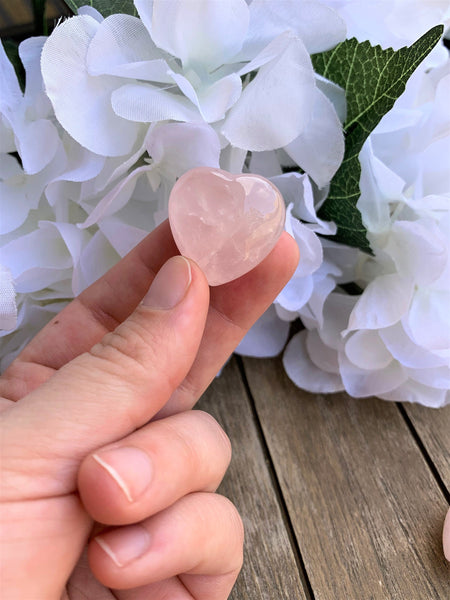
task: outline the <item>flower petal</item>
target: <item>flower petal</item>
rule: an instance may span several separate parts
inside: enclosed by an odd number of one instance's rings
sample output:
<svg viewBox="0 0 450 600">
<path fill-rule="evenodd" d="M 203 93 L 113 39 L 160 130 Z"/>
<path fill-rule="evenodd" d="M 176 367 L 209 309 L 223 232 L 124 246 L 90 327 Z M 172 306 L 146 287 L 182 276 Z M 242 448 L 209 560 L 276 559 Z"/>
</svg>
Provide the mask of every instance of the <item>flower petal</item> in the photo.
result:
<svg viewBox="0 0 450 600">
<path fill-rule="evenodd" d="M 402 317 L 408 312 L 413 295 L 414 284 L 412 279 L 402 277 L 398 274 L 388 274 L 379 276 L 370 283 L 359 298 L 350 316 L 348 328 L 348 331 L 359 329 L 378 329 L 390 326 L 401 320 Z"/>
<path fill-rule="evenodd" d="M 318 89 L 331 101 L 341 123 L 346 122 L 347 112 L 347 103 L 344 89 L 333 82 L 316 73 L 315 74 L 315 80 Z"/>
<path fill-rule="evenodd" d="M 390 198 L 400 198 L 404 187 L 404 182 L 374 156 L 371 137 L 370 136 L 360 152 L 359 158 L 361 165 L 361 173 L 360 184 L 361 194 L 357 202 L 357 207 L 361 214 L 363 222 L 371 233 L 383 232 L 387 230 L 391 225 L 389 202 Z M 380 187 L 379 182 L 382 182 L 385 189 L 384 194 Z M 382 167 L 382 171 L 375 168 L 377 164 Z M 382 175 L 380 178 L 376 175 Z"/>
<path fill-rule="evenodd" d="M 266 0 L 253 0 L 250 5 L 250 23 L 247 38 L 239 57 L 244 58 L 253 56 L 272 39 L 281 33 L 289 30 L 302 39 L 309 53 L 321 52 L 332 48 L 338 43 L 344 40 L 346 35 L 346 26 L 344 21 L 334 10 L 316 1 L 306 0 L 283 0 L 283 2 L 273 2 Z"/>
<path fill-rule="evenodd" d="M 307 309 L 319 328 L 322 328 L 324 324 L 324 305 L 329 295 L 336 288 L 336 282 L 333 277 L 327 276 L 319 279 L 319 271 L 314 274 L 314 285 L 313 290 L 309 299 L 307 307 L 305 307 L 300 312 L 300 316 L 303 320 L 303 310 Z"/>
<path fill-rule="evenodd" d="M 343 348 L 343 338 L 342 333 L 348 323 L 348 319 L 351 312 L 357 302 L 358 297 L 336 292 L 331 292 L 324 305 L 324 310 L 325 320 L 323 328 L 318 331 L 320 336 L 326 345 L 338 349 Z"/>
<path fill-rule="evenodd" d="M 304 222 L 305 227 L 314 232 L 326 235 L 334 235 L 336 232 L 336 225 L 331 222 L 327 222 L 319 219 L 316 213 L 315 199 L 310 179 L 306 174 L 301 174 L 293 172 L 277 176 L 271 178 L 272 182 L 280 189 L 286 204 L 293 204 L 292 215 Z"/>
<path fill-rule="evenodd" d="M 240 173 L 243 171 L 245 160 L 247 155 L 247 151 L 248 150 L 234 147 L 229 143 L 222 151 L 220 157 L 220 168 L 228 171 L 232 173 Z"/>
<path fill-rule="evenodd" d="M 442 367 L 428 368 L 430 369 L 422 368 L 408 369 L 407 371 L 410 378 L 415 381 L 427 386 L 445 390 L 450 390 L 450 368 L 447 366 L 440 366 Z"/>
<path fill-rule="evenodd" d="M 261 175 L 267 178 L 274 177 L 282 175 L 282 170 L 276 151 L 267 151 L 263 152 L 252 152 L 249 167 L 250 172 Z M 280 188 L 279 188 L 284 198 L 286 204 L 289 204 L 292 200 L 288 201 Z M 278 187 L 277 183 L 274 181 L 273 182 Z"/>
<path fill-rule="evenodd" d="M 134 78 L 143 80 L 170 83 L 171 79 L 168 74 L 169 68 L 160 51 L 155 45 L 148 32 L 141 20 L 130 15 L 120 14 L 114 14 L 102 21 L 91 42 L 86 56 L 87 70 L 92 75 L 115 75 L 121 77 Z"/>
<path fill-rule="evenodd" d="M 113 92 L 111 100 L 113 108 L 116 114 L 129 121 L 135 121 L 145 123 L 167 120 L 174 120 L 187 122 L 191 121 L 198 122 L 201 118 L 195 106 L 185 97 L 173 94 L 158 87 L 143 83 L 132 84 L 124 85 Z"/>
<path fill-rule="evenodd" d="M 412 341 L 405 330 L 401 322 L 390 327 L 379 330 L 379 334 L 392 356 L 406 367 L 413 369 L 430 368 L 442 366 L 448 363 L 448 360 L 431 352 L 425 347 L 419 346 Z"/>
<path fill-rule="evenodd" d="M 299 387 L 313 393 L 334 393 L 345 389 L 340 376 L 333 373 L 326 372 L 317 367 L 310 359 L 306 346 L 306 339 L 309 332 L 305 330 L 295 335 L 288 344 L 283 356 L 283 364 L 287 374 L 294 383 Z"/>
<path fill-rule="evenodd" d="M 223 125 L 222 132 L 234 146 L 256 151 L 270 150 L 287 145 L 300 135 L 310 121 L 314 102 L 314 74 L 309 55 L 299 39 L 288 34 L 283 34 L 283 49 L 276 58 L 261 67 L 256 77 L 244 89 L 238 102 L 231 108 Z"/>
<path fill-rule="evenodd" d="M 323 341 L 318 334 L 317 330 L 308 331 L 306 338 L 306 348 L 313 363 L 322 370 L 328 373 L 333 373 L 337 375 L 339 374 L 338 354 L 335 349 L 332 348 L 323 343 Z"/>
<path fill-rule="evenodd" d="M 385 368 L 377 369 L 362 369 L 353 364 L 348 358 L 345 353 L 339 352 L 339 359 L 340 373 L 346 390 L 351 396 L 358 397 L 363 397 L 376 396 L 390 392 L 406 381 L 407 377 L 406 370 L 396 361 L 391 361 Z"/>
<path fill-rule="evenodd" d="M 235 73 L 230 74 L 212 83 L 208 83 L 204 85 L 199 84 L 197 90 L 192 84 L 184 75 L 170 71 L 171 78 L 178 86 L 183 93 L 198 109 L 204 120 L 209 123 L 215 122 L 224 118 L 227 110 L 237 101 L 240 96 L 242 88 L 241 78 Z"/>
<path fill-rule="evenodd" d="M 26 293 L 37 291 L 71 276 L 71 270 L 78 257 L 82 246 L 88 234 L 79 230 L 75 225 L 41 221 L 37 230 L 12 241 L 1 249 L 2 263 L 7 265 L 15 279 L 17 292 Z"/>
<path fill-rule="evenodd" d="M 86 229 L 97 223 L 102 219 L 115 213 L 125 206 L 129 200 L 135 188 L 137 180 L 143 173 L 150 171 L 154 169 L 154 165 L 144 165 L 132 171 L 101 199 L 89 215 L 85 222 L 78 225 L 82 229 Z"/>
<path fill-rule="evenodd" d="M 92 77 L 87 71 L 86 58 L 91 41 L 100 26 L 98 22 L 89 16 L 72 17 L 56 27 L 43 48 L 41 66 L 47 93 L 53 105 L 57 119 L 74 139 L 93 152 L 106 156 L 121 156 L 131 151 L 138 133 L 139 125 L 123 119 L 114 112 L 111 105 L 111 94 L 120 84 L 120 79 L 110 76 Z"/>
<path fill-rule="evenodd" d="M 104 19 L 103 15 L 101 13 L 91 6 L 86 5 L 79 8 L 78 9 L 77 14 L 80 15 L 87 15 L 91 17 L 97 21 L 97 22 L 101 23 Z"/>
<path fill-rule="evenodd" d="M 292 204 L 287 208 L 286 223 L 286 229 L 295 239 L 300 250 L 300 260 L 296 272 L 297 275 L 303 277 L 311 274 L 319 268 L 323 259 L 323 252 L 322 245 L 318 236 L 295 217 L 292 214 Z"/>
<path fill-rule="evenodd" d="M 148 153 L 157 165 L 162 175 L 174 181 L 178 177 L 190 169 L 199 166 L 206 166 L 219 168 L 220 144 L 218 137 L 213 128 L 203 123 L 196 124 L 192 123 L 167 123 L 156 126 L 148 137 L 146 144 Z"/>
<path fill-rule="evenodd" d="M 428 349 L 432 351 L 438 351 L 450 349 L 450 290 L 436 290 L 418 289 L 415 294 L 411 306 L 407 320 L 408 327 L 414 342 L 420 346 Z"/>
<path fill-rule="evenodd" d="M 333 105 L 317 87 L 314 92 L 314 104 L 311 119 L 302 133 L 284 148 L 289 155 L 315 182 L 320 189 L 329 183 L 343 160 L 345 148 L 342 126 Z"/>
<path fill-rule="evenodd" d="M 390 238 L 384 249 L 395 261 L 398 272 L 404 275 L 413 277 L 417 286 L 427 286 L 440 277 L 449 259 L 448 252 L 449 242 L 434 221 L 423 219 L 419 221 L 397 221 L 392 225 Z"/>
<path fill-rule="evenodd" d="M 439 408 L 444 406 L 450 402 L 450 394 L 447 390 L 433 388 L 416 382 L 409 379 L 394 389 L 389 392 L 379 394 L 380 399 L 389 400 L 397 402 L 405 402 L 418 403 L 425 406 L 435 408 Z"/>
<path fill-rule="evenodd" d="M 15 158 L 9 155 L 0 155 L 0 235 L 11 233 L 25 222 L 30 211 L 38 207 L 41 196 L 48 181 L 53 179 L 63 169 L 65 162 L 65 157 L 63 153 L 56 155 L 53 161 L 43 170 L 35 175 L 26 175 Z M 43 218 L 41 213 L 39 218 Z"/>
<path fill-rule="evenodd" d="M 238 100 L 241 94 L 242 88 L 241 78 L 237 74 L 233 73 L 220 79 L 212 84 L 198 90 L 198 106 L 201 113 L 206 122 L 210 123 L 215 122 L 224 118 L 227 112 Z"/>
<path fill-rule="evenodd" d="M 149 232 L 139 228 L 125 223 L 114 215 L 114 216 L 103 219 L 99 225 L 101 232 L 107 239 L 119 257 L 123 257 L 135 247 Z"/>
<path fill-rule="evenodd" d="M 26 123 L 16 128 L 16 134 L 17 148 L 21 158 L 24 170 L 28 174 L 36 174 L 46 167 L 54 157 L 59 147 L 60 143 L 58 132 L 54 124 L 49 119 L 42 119 Z"/>
<path fill-rule="evenodd" d="M 351 334 L 348 338 L 345 344 L 345 353 L 349 360 L 356 366 L 362 369 L 382 369 L 388 366 L 393 361 L 393 356 L 386 347 L 377 331 L 371 330 L 360 330 Z"/>
<path fill-rule="evenodd" d="M 72 287 L 74 296 L 78 295 L 85 289 L 105 274 L 113 265 L 117 263 L 119 256 L 101 230 L 97 231 L 87 243 L 85 243 L 80 252 L 78 259 L 74 265 L 72 279 Z"/>
<path fill-rule="evenodd" d="M 8 58 L 4 49 L 3 44 L 0 43 L 0 112 L 10 109 L 14 109 L 21 101 L 23 96 L 17 78 L 14 68 Z"/>
<path fill-rule="evenodd" d="M 52 114 L 52 107 L 50 102 L 44 91 L 40 62 L 43 47 L 47 39 L 45 36 L 39 36 L 26 39 L 19 44 L 19 55 L 25 69 L 26 75 L 26 85 L 24 95 L 25 104 L 28 105 L 28 112 L 32 113 L 34 119 L 50 117 Z"/>
<path fill-rule="evenodd" d="M 293 313 L 297 316 L 299 310 L 307 303 L 310 298 L 314 288 L 314 284 L 312 276 L 298 276 L 294 275 L 280 293 L 276 299 L 276 303 L 285 311 Z M 294 317 L 288 320 L 293 320 Z"/>
<path fill-rule="evenodd" d="M 197 0 L 193 2 L 187 2 L 183 0 L 154 0 L 151 28 L 151 35 L 156 45 L 181 60 L 184 68 L 195 68 L 199 66 L 210 72 L 233 58 L 241 48 L 248 28 L 249 18 L 249 11 L 245 0 L 228 0 L 224 2 L 212 2 L 208 0 Z M 141 15 L 141 7 L 145 3 L 141 0 L 136 2 L 136 6 Z"/>
<path fill-rule="evenodd" d="M 288 337 L 290 327 L 289 323 L 280 319 L 277 314 L 272 304 L 269 308 L 252 327 L 240 343 L 236 349 L 236 353 L 244 356 L 263 357 L 271 357 L 276 356 L 281 352 L 284 347 Z"/>
</svg>

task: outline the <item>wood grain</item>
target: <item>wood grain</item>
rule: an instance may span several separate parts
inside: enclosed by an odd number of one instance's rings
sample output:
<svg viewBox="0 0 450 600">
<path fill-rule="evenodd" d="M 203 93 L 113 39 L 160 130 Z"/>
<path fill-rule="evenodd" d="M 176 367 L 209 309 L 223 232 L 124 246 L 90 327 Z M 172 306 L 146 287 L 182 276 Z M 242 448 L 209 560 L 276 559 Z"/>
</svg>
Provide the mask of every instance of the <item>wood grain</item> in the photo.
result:
<svg viewBox="0 0 450 600">
<path fill-rule="evenodd" d="M 315 597 L 321 600 L 442 600 L 450 597 L 450 569 L 441 549 L 441 529 L 447 506 L 442 493 L 409 430 L 395 405 L 377 400 L 354 400 L 345 395 L 317 396 L 300 391 L 287 379 L 278 360 L 245 359 L 245 366 L 249 383 L 303 558 Z"/>
<path fill-rule="evenodd" d="M 424 446 L 448 491 L 450 491 L 450 405 L 440 409 L 432 409 L 417 405 L 407 404 L 403 404 L 404 409 L 420 438 Z"/>
<path fill-rule="evenodd" d="M 225 368 L 223 373 L 203 396 L 197 406 L 213 415 L 223 427 L 231 439 L 233 448 L 233 456 L 230 468 L 218 492 L 230 498 L 238 509 L 243 519 L 246 535 L 244 566 L 230 600 L 307 600 L 289 537 L 277 499 L 253 418 L 252 412 L 235 361 L 233 359 Z"/>
</svg>

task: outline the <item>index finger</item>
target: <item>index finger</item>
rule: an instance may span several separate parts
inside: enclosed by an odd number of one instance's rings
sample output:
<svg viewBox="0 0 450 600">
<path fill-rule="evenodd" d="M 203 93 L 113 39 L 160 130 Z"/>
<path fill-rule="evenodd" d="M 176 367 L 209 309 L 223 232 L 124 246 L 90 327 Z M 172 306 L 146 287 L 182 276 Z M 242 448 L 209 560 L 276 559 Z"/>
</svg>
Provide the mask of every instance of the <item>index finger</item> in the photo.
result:
<svg viewBox="0 0 450 600">
<path fill-rule="evenodd" d="M 5 373 L 3 383 L 0 382 L 0 394 L 16 401 L 49 378 L 55 371 L 78 355 L 88 350 L 106 334 L 129 316 L 138 305 L 160 267 L 170 257 L 178 253 L 166 220 L 100 279 L 88 288 L 53 319 L 30 343 Z M 204 333 L 196 359 L 188 375 L 170 401 L 169 411 L 185 410 L 193 405 L 250 327 L 265 311 L 293 274 L 298 261 L 298 248 L 294 240 L 285 232 L 276 246 L 266 259 L 253 270 L 237 280 L 211 289 L 211 300 Z"/>
</svg>

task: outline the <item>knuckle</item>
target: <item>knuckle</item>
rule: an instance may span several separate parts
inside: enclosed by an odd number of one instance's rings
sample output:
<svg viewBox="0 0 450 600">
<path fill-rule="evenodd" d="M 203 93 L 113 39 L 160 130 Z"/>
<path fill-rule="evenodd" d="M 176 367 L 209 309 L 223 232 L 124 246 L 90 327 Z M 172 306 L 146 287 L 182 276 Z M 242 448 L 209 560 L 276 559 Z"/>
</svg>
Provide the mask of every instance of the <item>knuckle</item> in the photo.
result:
<svg viewBox="0 0 450 600">
<path fill-rule="evenodd" d="M 209 413 L 205 411 L 201 410 L 195 410 L 192 414 L 196 415 L 196 418 L 202 420 L 207 428 L 213 435 L 216 441 L 221 445 L 221 449 L 226 455 L 228 464 L 231 460 L 232 448 L 230 439 L 222 427 L 214 417 Z"/>
<path fill-rule="evenodd" d="M 223 514 L 222 518 L 226 519 L 227 525 L 230 529 L 230 535 L 238 547 L 243 546 L 244 540 L 244 527 L 242 519 L 235 505 L 225 496 L 218 494 L 214 494 L 214 495 L 218 502 L 218 510 Z"/>
<path fill-rule="evenodd" d="M 102 340 L 93 346 L 89 353 L 95 357 L 104 359 L 115 368 L 126 371 L 133 365 L 133 370 L 140 370 L 148 367 L 149 362 L 155 358 L 155 347 L 157 342 L 151 332 L 144 336 L 141 327 L 135 326 L 131 323 L 127 323 L 127 326 L 119 326 L 116 330 L 105 335 Z"/>
<path fill-rule="evenodd" d="M 244 539 L 245 535 L 243 521 L 237 509 L 229 499 L 219 494 L 215 494 L 216 499 L 219 500 L 219 513 L 217 518 L 222 520 L 226 528 L 227 536 L 226 534 L 229 557 L 228 568 L 232 571 L 239 571 L 243 563 L 243 559 Z"/>
<path fill-rule="evenodd" d="M 141 389 L 145 389 L 145 385 L 149 380 L 149 372 L 158 368 L 158 379 L 162 386 L 166 381 L 168 392 L 172 386 L 170 371 L 166 366 L 171 364 L 166 355 L 168 346 L 166 339 L 162 340 L 157 330 L 146 328 L 136 320 L 129 318 L 127 322 L 121 325 L 115 330 L 106 334 L 101 341 L 94 345 L 87 354 L 95 360 L 96 366 L 100 372 L 105 372 L 115 380 L 127 381 L 127 386 L 132 386 Z"/>
</svg>

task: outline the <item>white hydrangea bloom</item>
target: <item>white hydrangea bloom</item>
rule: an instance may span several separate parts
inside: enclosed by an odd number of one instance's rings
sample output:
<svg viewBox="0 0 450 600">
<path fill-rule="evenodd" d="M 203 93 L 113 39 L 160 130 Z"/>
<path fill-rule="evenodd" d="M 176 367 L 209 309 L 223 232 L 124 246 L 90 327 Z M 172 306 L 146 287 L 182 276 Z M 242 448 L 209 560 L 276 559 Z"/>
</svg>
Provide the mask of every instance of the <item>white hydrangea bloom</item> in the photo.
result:
<svg viewBox="0 0 450 600">
<path fill-rule="evenodd" d="M 80 16 L 62 23 L 47 41 L 45 37 L 28 39 L 19 48 L 26 72 L 26 88 L 23 94 L 5 52 L 0 47 L 0 127 L 1 131 L 0 162 L 1 211 L 0 252 L 2 263 L 2 316 L 4 360 L 8 361 L 24 345 L 23 327 L 31 337 L 31 321 L 42 324 L 53 314 L 41 304 L 60 306 L 104 273 L 119 257 L 125 254 L 167 216 L 167 201 L 173 181 L 190 168 L 201 165 L 241 170 L 248 148 L 233 147 L 228 140 L 243 133 L 243 123 L 253 122 L 249 145 L 275 147 L 293 139 L 296 133 L 310 137 L 319 117 L 330 126 L 333 143 L 324 144 L 322 163 L 309 166 L 317 182 L 327 182 L 343 156 L 342 130 L 333 107 L 322 92 L 330 94 L 331 83 L 315 80 L 308 52 L 328 48 L 346 35 L 343 23 L 333 12 L 312 2 L 289 3 L 289 11 L 275 16 L 267 3 L 256 1 L 250 9 L 240 0 L 231 3 L 197 2 L 198 14 L 183 3 L 137 2 L 142 20 L 120 14 L 106 19 L 89 7 L 80 10 Z M 269 104 L 273 109 L 271 125 L 259 142 L 261 120 L 270 115 Z M 297 87 L 290 87 L 288 73 L 291 68 L 301 69 Z M 273 90 L 268 103 L 255 108 L 266 89 Z M 280 102 L 290 102 L 280 110 L 287 120 L 279 128 Z M 251 70 L 260 70 L 254 80 L 242 80 Z M 173 17 L 184 34 L 174 37 Z M 124 118 L 121 111 L 139 112 L 137 118 Z M 141 86 L 138 91 L 141 104 L 135 105 L 133 93 Z M 317 19 L 319 13 L 328 20 L 325 28 Z M 9 333 L 17 314 L 18 331 Z M 44 90 L 41 61 L 46 85 Z"/>
<path fill-rule="evenodd" d="M 438 23 L 442 23 L 447 30 L 450 25 L 450 0 L 370 0 L 322 0 L 322 2 L 338 12 L 347 24 L 347 37 L 355 37 L 360 41 L 368 40 L 373 44 L 379 44 L 384 48 L 391 47 L 395 49 L 410 45 L 430 29 Z M 437 51 L 443 56 L 443 52 Z"/>
<path fill-rule="evenodd" d="M 248 149 L 258 153 L 286 146 L 284 158 L 301 165 L 319 187 L 325 187 L 342 161 L 344 149 L 341 121 L 343 104 L 342 89 L 314 75 L 309 53 L 328 49 L 345 38 L 345 24 L 335 12 L 315 0 L 289 0 L 276 8 L 264 0 L 219 2 L 204 0 L 189 3 L 135 0 L 140 18 L 117 14 L 105 19 L 91 7 L 80 8 L 79 15 L 60 23 L 49 38 L 31 38 L 20 45 L 20 55 L 26 71 L 26 88 L 23 94 L 5 52 L 0 47 L 0 182 L 2 293 L 5 299 L 3 326 L 10 329 L 17 312 L 18 328 L 14 333 L 2 332 L 5 362 L 24 345 L 23 328 L 30 328 L 26 317 L 42 324 L 53 313 L 44 306 L 60 306 L 95 280 L 167 216 L 167 200 L 175 179 L 192 167 L 203 165 L 241 171 Z M 314 230 L 307 233 L 314 240 Z"/>
<path fill-rule="evenodd" d="M 147 124 L 168 120 L 190 123 L 209 123 L 233 146 L 248 150 L 262 151 L 293 144 L 291 151 L 300 165 L 322 186 L 327 184 L 341 162 L 344 148 L 340 122 L 333 105 L 315 79 L 309 53 L 330 48 L 345 37 L 345 25 L 335 12 L 315 1 L 288 1 L 274 8 L 270 2 L 255 0 L 248 6 L 244 0 L 221 2 L 202 0 L 188 3 L 178 0 L 173 2 L 136 0 L 135 4 L 141 18 L 118 14 L 100 20 L 88 13 L 69 19 L 56 28 L 45 45 L 42 58 L 42 69 L 47 91 L 59 122 L 81 144 L 93 152 L 106 156 L 119 156 L 129 153 Z M 313 161 L 312 156 L 324 157 Z"/>
<path fill-rule="evenodd" d="M 360 255 L 352 276 L 364 290 L 361 295 L 348 296 L 335 290 L 325 301 L 322 323 L 318 318 L 303 319 L 306 329 L 291 339 L 284 356 L 285 368 L 292 379 L 302 387 L 317 392 L 345 390 L 355 397 L 376 396 L 389 400 L 417 402 L 429 406 L 438 407 L 450 402 L 450 318 L 448 308 L 450 304 L 450 174 L 441 157 L 450 155 L 450 113 L 447 101 L 450 82 L 449 62 L 432 71 L 423 68 L 413 76 L 404 94 L 370 137 L 361 154 L 361 196 L 358 204 L 375 256 Z"/>
<path fill-rule="evenodd" d="M 306 174 L 287 173 L 269 178 L 282 193 L 287 204 L 286 229 L 298 243 L 301 259 L 294 275 L 276 299 L 274 305 L 251 329 L 237 349 L 240 354 L 256 356 L 273 356 L 279 354 L 287 341 L 289 330 L 289 322 L 301 317 L 305 324 L 322 325 L 324 303 L 337 284 L 352 280 L 354 268 L 357 258 L 357 250 L 318 237 L 318 234 L 329 236 L 335 235 L 336 227 L 334 223 L 326 222 L 318 218 L 316 213 L 326 196 L 326 192 L 315 192 L 319 200 L 315 200 L 312 184 Z M 275 155 L 264 155 L 251 162 L 252 171 L 256 168 L 267 176 L 275 167 Z"/>
</svg>

